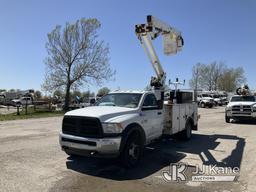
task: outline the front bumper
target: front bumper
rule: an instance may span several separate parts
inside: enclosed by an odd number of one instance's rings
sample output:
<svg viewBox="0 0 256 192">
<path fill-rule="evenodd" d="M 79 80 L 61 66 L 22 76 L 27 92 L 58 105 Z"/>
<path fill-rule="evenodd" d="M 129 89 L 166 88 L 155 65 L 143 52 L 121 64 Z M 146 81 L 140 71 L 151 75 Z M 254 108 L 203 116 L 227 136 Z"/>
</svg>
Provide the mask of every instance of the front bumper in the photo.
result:
<svg viewBox="0 0 256 192">
<path fill-rule="evenodd" d="M 105 157 L 111 157 L 118 156 L 119 154 L 119 150 L 121 142 L 121 136 L 116 137 L 98 138 L 87 138 L 64 134 L 61 132 L 59 135 L 59 142 L 61 146 L 62 150 L 63 150 L 70 154 L 74 154 L 86 156 Z"/>
<path fill-rule="evenodd" d="M 208 106 L 213 106 L 215 104 L 213 102 L 205 101 L 202 102 L 206 105 L 204 106 L 210 107 Z"/>
<path fill-rule="evenodd" d="M 244 118 L 242 117 L 246 118 L 249 118 L 256 119 L 256 112 L 246 113 L 239 112 L 241 113 L 238 112 L 226 111 L 226 116 L 232 118 L 233 117 L 235 117 L 240 118 L 238 117 Z"/>
</svg>

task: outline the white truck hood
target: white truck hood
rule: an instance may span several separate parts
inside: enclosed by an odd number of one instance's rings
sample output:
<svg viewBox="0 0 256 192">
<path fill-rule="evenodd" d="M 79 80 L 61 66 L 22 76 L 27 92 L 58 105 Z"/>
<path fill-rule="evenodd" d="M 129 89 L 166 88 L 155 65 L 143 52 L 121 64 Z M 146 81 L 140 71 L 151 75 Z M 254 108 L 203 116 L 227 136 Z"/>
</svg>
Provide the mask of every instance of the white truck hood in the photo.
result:
<svg viewBox="0 0 256 192">
<path fill-rule="evenodd" d="M 12 102 L 20 102 L 22 100 L 18 99 L 13 99 Z"/>
<path fill-rule="evenodd" d="M 80 109 L 73 110 L 66 113 L 65 116 L 82 116 L 91 117 L 95 117 L 99 118 L 101 122 L 104 122 L 109 119 L 114 117 L 126 114 L 136 113 L 137 111 L 137 109 L 131 108 L 120 107 L 114 106 L 90 106 L 92 107 L 88 107 Z"/>
<path fill-rule="evenodd" d="M 246 105 L 256 105 L 256 102 L 248 102 L 250 101 L 246 102 L 248 101 L 242 101 L 244 102 L 240 101 L 238 102 L 229 102 L 227 106 L 228 107 L 236 106 L 237 105 L 241 106 Z"/>
<path fill-rule="evenodd" d="M 202 97 L 202 100 L 213 100 L 213 98 L 209 97 Z"/>
</svg>

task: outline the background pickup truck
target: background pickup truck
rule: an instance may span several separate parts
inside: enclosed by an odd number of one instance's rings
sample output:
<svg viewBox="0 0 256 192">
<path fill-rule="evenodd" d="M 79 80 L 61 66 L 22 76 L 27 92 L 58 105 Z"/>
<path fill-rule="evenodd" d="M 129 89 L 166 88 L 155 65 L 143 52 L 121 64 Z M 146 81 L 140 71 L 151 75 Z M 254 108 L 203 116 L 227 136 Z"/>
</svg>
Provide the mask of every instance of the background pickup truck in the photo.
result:
<svg viewBox="0 0 256 192">
<path fill-rule="evenodd" d="M 16 99 L 12 100 L 12 104 L 16 106 L 19 105 L 27 105 L 25 104 L 30 105 L 34 102 L 33 101 L 31 97 L 21 97 L 20 99 Z"/>
<path fill-rule="evenodd" d="M 256 97 L 254 96 L 248 96 L 236 95 L 232 97 L 231 97 L 230 101 L 226 107 L 225 112 L 225 120 L 228 124 L 232 118 L 233 119 L 237 121 L 242 120 L 256 120 Z"/>
</svg>

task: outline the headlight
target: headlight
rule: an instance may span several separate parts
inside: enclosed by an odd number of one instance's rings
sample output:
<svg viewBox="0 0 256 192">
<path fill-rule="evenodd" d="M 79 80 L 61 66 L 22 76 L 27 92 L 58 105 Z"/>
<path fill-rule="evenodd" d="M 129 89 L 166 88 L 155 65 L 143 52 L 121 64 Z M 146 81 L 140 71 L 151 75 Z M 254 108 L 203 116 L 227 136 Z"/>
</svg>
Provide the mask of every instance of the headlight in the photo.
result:
<svg viewBox="0 0 256 192">
<path fill-rule="evenodd" d="M 119 123 L 102 123 L 103 131 L 105 133 L 121 133 L 123 130 L 123 128 L 121 124 Z"/>
<path fill-rule="evenodd" d="M 231 106 L 227 106 L 226 109 L 226 111 L 231 111 L 232 106 L 231 108 Z"/>
</svg>

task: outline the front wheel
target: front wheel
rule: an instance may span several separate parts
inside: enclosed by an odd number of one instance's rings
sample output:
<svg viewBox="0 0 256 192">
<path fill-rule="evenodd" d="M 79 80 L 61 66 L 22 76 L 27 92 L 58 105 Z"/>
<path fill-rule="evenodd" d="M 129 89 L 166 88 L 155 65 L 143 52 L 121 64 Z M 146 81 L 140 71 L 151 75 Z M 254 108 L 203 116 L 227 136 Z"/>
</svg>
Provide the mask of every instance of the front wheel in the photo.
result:
<svg viewBox="0 0 256 192">
<path fill-rule="evenodd" d="M 133 132 L 128 138 L 125 146 L 124 149 L 121 154 L 121 160 L 125 167 L 130 168 L 135 167 L 138 163 L 140 160 L 142 156 L 143 148 L 143 143 L 139 133 L 137 132 Z"/>
<path fill-rule="evenodd" d="M 226 123 L 230 123 L 230 116 L 229 118 L 226 114 L 225 117 L 225 119 Z"/>
<path fill-rule="evenodd" d="M 65 150 L 65 153 L 72 159 L 74 159 L 79 157 L 81 156 L 77 155 Z"/>
<path fill-rule="evenodd" d="M 205 103 L 201 102 L 203 103 L 200 103 L 200 107 L 203 108 L 205 108 Z"/>
</svg>

